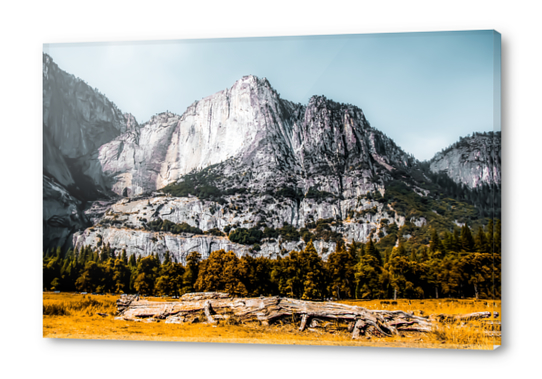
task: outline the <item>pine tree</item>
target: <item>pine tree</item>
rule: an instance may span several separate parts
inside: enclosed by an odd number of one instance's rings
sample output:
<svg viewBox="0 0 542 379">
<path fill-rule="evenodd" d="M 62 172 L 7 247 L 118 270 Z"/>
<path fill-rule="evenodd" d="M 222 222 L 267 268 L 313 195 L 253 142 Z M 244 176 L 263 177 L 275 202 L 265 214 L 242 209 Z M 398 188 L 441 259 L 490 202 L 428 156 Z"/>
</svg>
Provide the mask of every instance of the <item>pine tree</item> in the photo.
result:
<svg viewBox="0 0 542 379">
<path fill-rule="evenodd" d="M 170 252 L 168 251 L 166 251 L 164 258 L 164 262 L 163 260 L 162 264 L 167 265 L 171 263 L 172 262 L 171 259 Z"/>
<path fill-rule="evenodd" d="M 392 257 L 399 256 L 403 257 L 407 257 L 407 252 L 402 241 L 400 241 L 398 247 L 393 250 L 392 253 Z"/>
<path fill-rule="evenodd" d="M 239 270 L 239 260 L 233 251 L 229 251 L 221 257 L 222 265 L 221 285 L 220 286 L 222 290 L 235 296 L 241 296 L 239 297 L 247 296 L 248 292 L 245 287 L 242 283 L 240 279 Z M 241 292 L 236 292 L 239 290 Z"/>
<path fill-rule="evenodd" d="M 493 253 L 495 248 L 494 243 L 494 230 L 495 232 L 494 224 L 492 219 L 490 219 L 487 226 L 487 232 L 486 236 L 488 247 L 490 253 Z"/>
<path fill-rule="evenodd" d="M 189 253 L 186 259 L 186 269 L 183 278 L 182 293 L 187 293 L 194 292 L 194 287 L 199 275 L 200 267 L 201 254 L 195 251 Z M 207 263 L 207 260 L 203 261 Z"/>
<path fill-rule="evenodd" d="M 392 252 L 393 251 L 391 247 L 385 250 L 384 261 L 384 265 L 388 263 Z"/>
<path fill-rule="evenodd" d="M 128 263 L 128 261 L 126 251 L 125 249 L 122 249 L 120 259 L 121 259 L 123 263 L 127 265 Z"/>
<path fill-rule="evenodd" d="M 160 264 L 154 254 L 140 259 L 137 265 L 136 276 L 134 283 L 134 287 L 137 292 L 143 294 L 152 295 L 154 292 L 154 288 L 155 280 L 157 276 Z"/>
<path fill-rule="evenodd" d="M 322 260 L 318 254 L 311 240 L 307 245 L 304 251 L 301 251 L 299 255 L 301 267 L 303 272 L 302 276 L 303 280 L 303 293 L 301 297 L 303 299 L 320 299 L 324 297 L 325 281 L 325 274 Z"/>
<path fill-rule="evenodd" d="M 103 278 L 101 267 L 94 261 L 90 261 L 85 264 L 84 270 L 76 281 L 75 285 L 78 291 L 90 292 L 94 292 L 101 283 L 101 279 Z"/>
<path fill-rule="evenodd" d="M 381 256 L 378 250 L 371 239 L 369 239 L 369 241 L 365 246 L 365 254 L 371 255 L 372 256 L 376 258 L 380 266 L 381 265 L 383 264 Z"/>
<path fill-rule="evenodd" d="M 354 267 L 356 263 L 355 253 L 355 249 L 346 250 L 344 244 L 337 244 L 335 252 L 329 255 L 327 262 L 325 264 L 328 280 L 327 293 L 338 299 L 345 298 L 351 298 L 354 296 L 355 284 L 355 276 Z"/>
<path fill-rule="evenodd" d="M 418 254 L 421 258 L 421 262 L 424 263 L 428 262 L 429 261 L 429 257 L 428 255 L 426 246 L 420 246 L 418 250 Z"/>
<path fill-rule="evenodd" d="M 429 249 L 432 253 L 441 252 L 443 251 L 443 247 L 437 232 L 436 229 L 433 229 L 431 235 L 431 239 L 429 247 Z"/>
<path fill-rule="evenodd" d="M 348 245 L 347 250 L 348 254 L 356 260 L 359 260 L 364 253 L 364 246 L 361 242 L 352 241 L 352 243 Z"/>
<path fill-rule="evenodd" d="M 371 254 L 366 252 L 360 259 L 356 267 L 356 271 L 355 275 L 356 281 L 356 292 L 355 294 L 356 298 L 367 299 L 371 299 L 380 298 L 381 294 L 381 286 L 380 277 L 382 269 L 377 259 Z"/>
<path fill-rule="evenodd" d="M 417 254 L 416 253 L 416 249 L 412 248 L 411 251 L 410 256 L 410 260 L 413 262 L 417 262 L 418 260 Z"/>
<path fill-rule="evenodd" d="M 452 251 L 459 252 L 461 249 L 461 240 L 459 230 L 460 229 L 456 228 L 454 230 L 453 237 L 452 241 L 453 239 Z"/>
<path fill-rule="evenodd" d="M 475 238 L 475 250 L 481 253 L 489 253 L 489 247 L 487 243 L 486 235 L 483 230 L 481 226 L 480 226 L 478 230 L 477 234 Z"/>
<path fill-rule="evenodd" d="M 130 269 L 126 263 L 126 260 L 121 258 L 114 260 L 113 275 L 112 279 L 113 283 L 113 291 L 116 293 L 128 293 L 130 286 L 130 279 L 131 273 Z"/>
<path fill-rule="evenodd" d="M 495 226 L 494 238 L 493 240 L 495 248 L 495 254 L 499 256 L 501 256 L 501 220 L 497 219 Z"/>
<path fill-rule="evenodd" d="M 475 244 L 474 239 L 472 236 L 470 229 L 467 225 L 462 226 L 461 235 L 461 246 L 464 251 L 471 252 L 475 251 Z"/>
<path fill-rule="evenodd" d="M 445 231 L 441 243 L 442 241 L 442 245 L 445 252 L 454 251 L 454 246 L 453 235 L 447 231 Z"/>
<path fill-rule="evenodd" d="M 129 267 L 134 268 L 137 266 L 136 258 L 135 254 L 131 254 L 129 259 L 128 264 Z"/>
<path fill-rule="evenodd" d="M 162 263 L 160 267 L 158 276 L 155 283 L 155 290 L 156 294 L 161 296 L 168 295 L 170 296 L 173 295 L 177 296 L 181 294 L 182 287 L 183 283 L 183 275 L 185 271 L 184 267 L 180 264 L 175 263 L 170 261 L 169 257 L 166 257 Z"/>
</svg>

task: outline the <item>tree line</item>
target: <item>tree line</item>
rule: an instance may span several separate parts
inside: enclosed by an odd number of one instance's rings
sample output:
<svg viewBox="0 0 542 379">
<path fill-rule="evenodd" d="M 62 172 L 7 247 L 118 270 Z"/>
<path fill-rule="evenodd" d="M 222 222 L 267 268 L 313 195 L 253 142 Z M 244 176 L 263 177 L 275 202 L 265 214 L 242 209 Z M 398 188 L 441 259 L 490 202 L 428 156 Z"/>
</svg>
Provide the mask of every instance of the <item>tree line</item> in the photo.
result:
<svg viewBox="0 0 542 379">
<path fill-rule="evenodd" d="M 179 296 L 185 293 L 213 291 L 227 292 L 233 295 L 254 297 L 278 295 L 303 299 L 321 300 L 329 298 L 342 299 L 438 298 L 451 297 L 500 298 L 501 289 L 500 270 L 501 265 L 500 222 L 490 222 L 484 228 L 480 227 L 474 235 L 468 225 L 451 233 L 432 231 L 430 244 L 406 251 L 404 242 L 400 241 L 396 247 L 380 252 L 371 239 L 366 244 L 355 242 L 349 244 L 337 243 L 335 251 L 329 254 L 327 261 L 321 258 L 311 240 L 301 251 L 294 251 L 274 259 L 246 255 L 239 258 L 233 252 L 221 250 L 212 252 L 205 260 L 196 252 L 189 253 L 184 264 L 176 261 L 167 251 L 162 260 L 155 254 L 144 257 L 126 254 L 125 250 L 117 252 L 106 245 L 94 250 L 87 245 L 79 250 L 68 250 L 64 255 L 60 248 L 43 253 L 43 290 L 76 291 L 106 293 L 135 293 L 160 296 Z"/>
</svg>

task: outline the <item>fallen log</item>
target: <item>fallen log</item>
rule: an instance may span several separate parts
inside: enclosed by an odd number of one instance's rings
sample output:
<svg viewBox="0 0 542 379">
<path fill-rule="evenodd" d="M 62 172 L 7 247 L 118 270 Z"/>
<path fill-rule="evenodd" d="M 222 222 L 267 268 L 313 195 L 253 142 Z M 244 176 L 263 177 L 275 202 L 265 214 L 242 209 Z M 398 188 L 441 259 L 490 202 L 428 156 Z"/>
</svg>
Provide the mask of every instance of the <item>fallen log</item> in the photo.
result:
<svg viewBox="0 0 542 379">
<path fill-rule="evenodd" d="M 357 320 L 355 324 L 353 329 L 353 333 L 352 338 L 355 339 L 359 338 L 360 334 L 362 333 L 364 328 L 367 325 L 361 320 Z"/>
<path fill-rule="evenodd" d="M 307 321 L 308 321 L 309 317 L 307 314 L 303 314 L 302 316 L 301 323 L 299 330 L 300 331 L 302 332 L 305 329 Z"/>
<path fill-rule="evenodd" d="M 208 300 L 207 300 L 204 305 L 204 312 L 208 322 L 211 324 L 215 324 L 216 322 L 216 320 L 212 317 L 211 310 L 212 310 L 210 301 Z"/>
<path fill-rule="evenodd" d="M 397 335 L 402 331 L 419 332 L 431 332 L 439 322 L 464 322 L 492 317 L 492 312 L 481 312 L 464 315 L 447 315 L 415 316 L 411 313 L 400 311 L 368 310 L 362 307 L 330 302 L 316 302 L 277 297 L 245 298 L 233 298 L 223 293 L 190 293 L 182 296 L 179 300 L 168 302 L 153 302 L 141 299 L 137 296 L 124 296 L 117 301 L 118 319 L 137 321 L 144 319 L 151 321 L 164 319 L 166 323 L 191 323 L 205 320 L 210 324 L 216 325 L 220 323 L 258 323 L 266 326 L 275 323 L 299 323 L 299 331 L 309 330 L 314 331 L 318 328 L 325 329 L 331 326 L 335 329 L 348 330 L 354 339 L 364 335 L 381 337 Z M 498 316 L 496 311 L 493 316 Z"/>
</svg>

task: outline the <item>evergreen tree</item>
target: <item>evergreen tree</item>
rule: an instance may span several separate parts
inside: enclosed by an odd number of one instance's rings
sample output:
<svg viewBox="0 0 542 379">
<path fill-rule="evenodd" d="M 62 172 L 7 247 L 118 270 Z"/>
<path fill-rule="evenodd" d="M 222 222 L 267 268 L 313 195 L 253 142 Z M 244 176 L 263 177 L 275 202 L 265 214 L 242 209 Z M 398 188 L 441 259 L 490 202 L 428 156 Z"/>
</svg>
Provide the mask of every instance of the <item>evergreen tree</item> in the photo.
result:
<svg viewBox="0 0 542 379">
<path fill-rule="evenodd" d="M 389 258 L 390 258 L 392 252 L 392 248 L 387 248 L 389 249 L 386 249 L 384 257 L 384 264 L 387 264 L 389 262 Z"/>
<path fill-rule="evenodd" d="M 461 249 L 461 240 L 459 230 L 460 229 L 456 228 L 454 230 L 453 237 L 452 241 L 453 239 L 452 251 L 459 252 Z"/>
<path fill-rule="evenodd" d="M 460 297 L 460 291 L 463 274 L 463 266 L 458 254 L 451 254 L 444 257 L 439 263 L 438 270 L 439 270 L 438 277 L 438 283 L 441 290 L 441 295 L 448 297 Z"/>
<path fill-rule="evenodd" d="M 75 285 L 78 291 L 90 292 L 94 292 L 99 285 L 103 277 L 101 268 L 96 262 L 92 261 L 88 261 L 85 265 L 84 270 L 76 281 Z"/>
<path fill-rule="evenodd" d="M 499 219 L 498 218 L 495 224 L 495 228 L 493 241 L 494 245 L 494 251 L 496 255 L 501 256 L 501 220 Z"/>
<path fill-rule="evenodd" d="M 183 276 L 185 271 L 184 267 L 180 264 L 175 263 L 171 261 L 168 252 L 160 267 L 158 276 L 156 280 L 155 287 L 156 294 L 162 296 L 168 295 L 171 296 L 177 296 L 181 294 L 183 283 Z"/>
<path fill-rule="evenodd" d="M 338 243 L 335 252 L 329 255 L 328 259 L 325 265 L 328 277 L 328 282 L 327 293 L 338 299 L 345 298 L 351 298 L 354 296 L 355 284 L 355 272 L 354 267 L 356 263 L 355 253 L 355 249 L 346 250 L 344 244 Z"/>
<path fill-rule="evenodd" d="M 461 230 L 461 244 L 462 250 L 469 252 L 471 252 L 475 251 L 475 244 L 474 239 L 472 236 L 470 229 L 467 225 L 464 225 Z"/>
<path fill-rule="evenodd" d="M 304 273 L 303 290 L 302 299 L 323 299 L 325 288 L 325 273 L 322 260 L 318 254 L 311 240 L 306 246 L 305 250 L 300 253 L 300 262 L 303 268 Z"/>
<path fill-rule="evenodd" d="M 445 252 L 455 251 L 454 248 L 454 244 L 453 235 L 447 231 L 445 231 L 441 243 L 442 241 L 442 245 Z"/>
<path fill-rule="evenodd" d="M 380 266 L 381 265 L 383 264 L 381 256 L 378 250 L 371 239 L 370 238 L 368 242 L 365 246 L 365 254 L 371 255 L 372 256 L 376 258 Z"/>
<path fill-rule="evenodd" d="M 356 298 L 371 299 L 380 298 L 382 294 L 381 287 L 381 280 L 380 276 L 382 272 L 382 268 L 376 258 L 366 250 L 365 254 L 361 258 L 356 266 L 356 271 L 355 275 L 356 281 L 356 292 L 355 294 Z"/>
<path fill-rule="evenodd" d="M 418 256 L 419 256 L 422 263 L 425 263 L 429 261 L 429 255 L 428 255 L 426 246 L 420 246 L 418 250 Z"/>
<path fill-rule="evenodd" d="M 120 258 L 123 262 L 123 263 L 127 265 L 128 263 L 128 261 L 126 251 L 125 249 L 122 249 Z"/>
<path fill-rule="evenodd" d="M 136 272 L 136 277 L 134 283 L 134 287 L 137 292 L 142 294 L 151 295 L 154 293 L 154 286 L 160 264 L 154 254 L 143 258 L 139 259 Z"/>
<path fill-rule="evenodd" d="M 487 226 L 487 232 L 486 236 L 489 252 L 489 253 L 493 253 L 495 248 L 494 243 L 494 230 L 495 232 L 494 226 L 493 219 L 490 219 Z"/>
<path fill-rule="evenodd" d="M 239 259 L 232 251 L 228 251 L 227 253 L 222 256 L 222 284 L 221 286 L 226 293 L 229 293 L 235 296 L 244 297 L 248 295 L 246 287 L 241 280 Z"/>
<path fill-rule="evenodd" d="M 121 258 L 114 260 L 113 275 L 112 279 L 114 283 L 113 290 L 116 293 L 127 293 L 130 288 L 130 282 L 131 272 L 129 267 L 126 262 L 125 252 L 123 249 L 124 256 L 124 260 L 121 254 Z"/>
<path fill-rule="evenodd" d="M 434 253 L 443 251 L 443 247 L 437 232 L 434 228 L 431 233 L 431 239 L 429 247 L 430 252 Z"/>
<path fill-rule="evenodd" d="M 183 278 L 182 293 L 190 293 L 195 291 L 194 287 L 196 282 L 198 278 L 200 266 L 201 254 L 196 251 L 188 253 L 186 260 L 186 268 Z"/>
<path fill-rule="evenodd" d="M 412 262 L 416 262 L 418 261 L 418 257 L 416 253 L 416 249 L 412 248 L 411 251 L 410 255 L 410 259 Z"/>
<path fill-rule="evenodd" d="M 128 266 L 132 268 L 135 268 L 137 265 L 136 258 L 135 254 L 131 254 L 129 259 L 128 262 Z"/>
<path fill-rule="evenodd" d="M 109 257 L 106 261 L 100 264 L 102 270 L 103 276 L 100 284 L 97 286 L 96 291 L 99 293 L 111 292 L 114 291 L 114 282 L 113 278 L 114 274 L 114 260 Z"/>
<path fill-rule="evenodd" d="M 398 247 L 393 250 L 389 260 L 385 267 L 388 275 L 390 285 L 394 292 L 400 297 L 422 297 L 424 292 L 417 282 L 418 276 L 417 272 L 420 267 L 422 267 L 415 262 L 411 262 L 408 257 L 403 242 L 400 242 Z"/>
<path fill-rule="evenodd" d="M 264 257 L 254 258 L 249 255 L 245 255 L 239 259 L 238 269 L 239 271 L 239 277 L 249 296 L 254 297 L 262 295 L 267 296 L 277 293 L 277 291 L 274 287 L 271 281 L 271 260 Z"/>
<path fill-rule="evenodd" d="M 475 238 L 475 249 L 477 252 L 484 253 L 489 253 L 490 250 L 487 242 L 486 235 L 483 230 L 481 226 L 480 226 L 478 230 L 477 234 Z"/>
</svg>

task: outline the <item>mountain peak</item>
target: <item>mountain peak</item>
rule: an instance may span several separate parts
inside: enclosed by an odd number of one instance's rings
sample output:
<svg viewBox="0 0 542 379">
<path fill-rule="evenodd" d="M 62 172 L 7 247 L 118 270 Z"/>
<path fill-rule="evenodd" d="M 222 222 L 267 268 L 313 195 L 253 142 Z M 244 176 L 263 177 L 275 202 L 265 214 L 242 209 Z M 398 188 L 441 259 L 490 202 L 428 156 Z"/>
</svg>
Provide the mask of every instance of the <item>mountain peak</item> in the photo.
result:
<svg viewBox="0 0 542 379">
<path fill-rule="evenodd" d="M 501 180 L 500 173 L 501 139 L 500 132 L 486 132 L 484 133 L 475 133 L 470 136 L 462 137 L 455 143 L 439 152 L 429 161 L 430 165 L 430 170 L 434 173 L 444 172 L 456 183 L 465 185 L 470 188 L 476 188 L 483 185 L 500 185 Z"/>
<path fill-rule="evenodd" d="M 261 78 L 257 76 L 250 74 L 251 75 L 246 75 L 241 78 L 234 83 L 230 90 L 234 90 L 236 88 L 248 86 L 254 90 L 258 90 L 271 91 L 275 96 L 279 96 L 277 92 L 271 85 L 267 78 L 263 77 Z"/>
<path fill-rule="evenodd" d="M 248 75 L 245 75 L 240 79 L 236 82 L 252 82 L 256 84 L 263 84 L 270 85 L 266 77 L 260 78 L 258 76 L 251 74 Z"/>
</svg>

